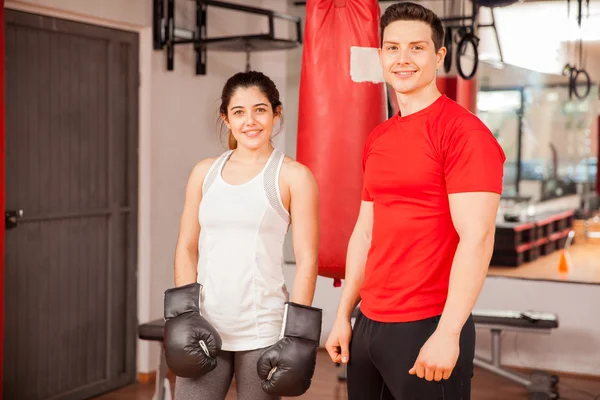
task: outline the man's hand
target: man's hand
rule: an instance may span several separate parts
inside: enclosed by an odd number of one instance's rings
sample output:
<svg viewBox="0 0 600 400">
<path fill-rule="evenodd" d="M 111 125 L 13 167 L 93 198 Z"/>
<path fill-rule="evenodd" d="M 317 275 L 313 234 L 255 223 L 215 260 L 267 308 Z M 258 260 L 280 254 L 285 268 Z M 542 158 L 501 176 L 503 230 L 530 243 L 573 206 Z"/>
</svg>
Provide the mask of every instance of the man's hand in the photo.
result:
<svg viewBox="0 0 600 400">
<path fill-rule="evenodd" d="M 333 362 L 338 363 L 347 363 L 349 360 L 349 346 L 352 333 L 352 327 L 350 321 L 343 318 L 336 318 L 331 332 L 325 346 Z"/>
<path fill-rule="evenodd" d="M 456 335 L 439 331 L 436 330 L 423 346 L 413 367 L 408 372 L 412 375 L 416 374 L 420 378 L 424 378 L 428 381 L 438 381 L 449 378 L 456 364 L 459 353 L 459 341 L 460 335 Z"/>
</svg>

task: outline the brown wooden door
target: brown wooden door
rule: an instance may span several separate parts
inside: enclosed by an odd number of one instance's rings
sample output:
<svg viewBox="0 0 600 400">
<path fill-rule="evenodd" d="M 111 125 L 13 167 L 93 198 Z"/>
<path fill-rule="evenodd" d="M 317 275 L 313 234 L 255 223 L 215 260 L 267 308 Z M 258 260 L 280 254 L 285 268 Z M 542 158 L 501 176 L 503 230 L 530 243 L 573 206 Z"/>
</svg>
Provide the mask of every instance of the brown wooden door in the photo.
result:
<svg viewBox="0 0 600 400">
<path fill-rule="evenodd" d="M 3 399 L 82 399 L 107 391 L 135 380 L 137 211 L 138 75 L 138 34 L 15 11 L 6 10 L 6 210 L 24 210 L 16 226 L 5 231 L 5 323 L 3 383 Z"/>
</svg>

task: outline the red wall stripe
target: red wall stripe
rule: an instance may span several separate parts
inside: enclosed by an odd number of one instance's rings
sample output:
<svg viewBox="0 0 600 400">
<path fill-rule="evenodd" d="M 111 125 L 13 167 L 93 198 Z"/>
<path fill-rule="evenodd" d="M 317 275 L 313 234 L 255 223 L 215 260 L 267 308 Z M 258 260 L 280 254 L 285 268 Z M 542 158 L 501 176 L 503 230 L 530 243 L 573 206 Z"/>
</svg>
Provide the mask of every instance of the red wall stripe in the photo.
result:
<svg viewBox="0 0 600 400">
<path fill-rule="evenodd" d="M 475 78 L 469 80 L 465 80 L 459 77 L 458 76 L 456 87 L 456 101 L 468 110 L 475 114 L 477 113 L 477 89 L 478 91 L 477 79 Z"/>
<path fill-rule="evenodd" d="M 477 100 L 477 90 L 478 90 L 476 78 L 469 80 L 465 80 L 456 76 L 442 76 L 437 78 L 436 83 L 440 92 L 464 107 L 473 113 L 476 113 L 477 109 L 476 98 Z"/>
<path fill-rule="evenodd" d="M 449 98 L 455 101 L 457 100 L 457 77 L 453 76 L 445 76 L 441 77 L 438 77 L 436 81 L 439 91 L 444 94 Z"/>
</svg>

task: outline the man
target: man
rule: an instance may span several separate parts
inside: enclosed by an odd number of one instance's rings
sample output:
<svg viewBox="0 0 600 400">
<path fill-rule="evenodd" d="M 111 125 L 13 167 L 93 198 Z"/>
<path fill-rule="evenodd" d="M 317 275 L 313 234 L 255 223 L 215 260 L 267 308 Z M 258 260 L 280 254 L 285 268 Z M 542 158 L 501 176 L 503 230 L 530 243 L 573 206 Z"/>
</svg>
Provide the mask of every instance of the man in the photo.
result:
<svg viewBox="0 0 600 400">
<path fill-rule="evenodd" d="M 385 79 L 396 91 L 400 112 L 376 128 L 366 140 L 363 159 L 364 180 L 360 212 L 348 246 L 345 282 L 335 322 L 326 347 L 334 362 L 348 363 L 348 399 L 389 399 L 406 400 L 469 399 L 474 356 L 475 330 L 471 313 L 484 281 L 493 249 L 496 215 L 502 188 L 504 153 L 488 128 L 474 115 L 439 92 L 436 86 L 436 71 L 442 64 L 447 50 L 442 45 L 444 32 L 441 21 L 432 11 L 413 3 L 399 3 L 389 7 L 380 20 L 382 44 L 379 53 Z M 360 301 L 360 311 L 352 333 L 350 317 Z"/>
</svg>

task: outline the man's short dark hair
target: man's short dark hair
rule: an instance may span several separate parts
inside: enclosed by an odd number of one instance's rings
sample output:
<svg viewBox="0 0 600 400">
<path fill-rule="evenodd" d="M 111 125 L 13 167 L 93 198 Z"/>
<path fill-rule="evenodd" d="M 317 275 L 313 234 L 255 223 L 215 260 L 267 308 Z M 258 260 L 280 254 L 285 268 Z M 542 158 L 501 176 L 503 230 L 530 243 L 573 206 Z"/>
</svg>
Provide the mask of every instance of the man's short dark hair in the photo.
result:
<svg viewBox="0 0 600 400">
<path fill-rule="evenodd" d="M 444 29 L 440 18 L 431 10 L 418 4 L 411 2 L 399 2 L 388 7 L 380 19 L 380 31 L 381 41 L 383 41 L 383 33 L 385 28 L 391 23 L 399 20 L 410 21 L 420 21 L 430 25 L 432 32 L 432 40 L 434 44 L 436 52 L 442 47 L 444 39 Z"/>
</svg>

